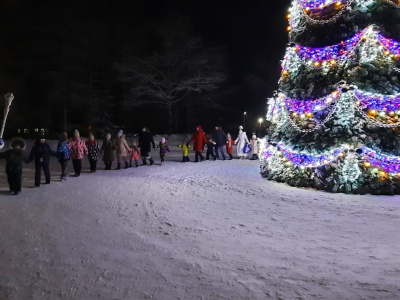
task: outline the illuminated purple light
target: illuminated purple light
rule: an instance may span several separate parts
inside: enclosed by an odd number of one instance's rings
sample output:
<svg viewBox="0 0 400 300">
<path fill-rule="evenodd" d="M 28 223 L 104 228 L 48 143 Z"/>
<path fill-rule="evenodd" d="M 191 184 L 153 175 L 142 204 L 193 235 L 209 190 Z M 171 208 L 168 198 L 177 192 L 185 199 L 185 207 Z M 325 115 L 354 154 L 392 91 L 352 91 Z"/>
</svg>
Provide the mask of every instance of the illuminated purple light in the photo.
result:
<svg viewBox="0 0 400 300">
<path fill-rule="evenodd" d="M 379 110 L 390 112 L 393 112 L 399 109 L 400 105 L 400 94 L 392 95 L 379 95 L 357 89 L 354 91 L 357 98 L 360 102 L 360 106 L 364 108 Z"/>
<path fill-rule="evenodd" d="M 318 167 L 323 165 L 328 164 L 337 159 L 337 156 L 346 149 L 343 147 L 333 150 L 330 155 L 325 154 L 317 155 L 308 154 L 295 152 L 291 149 L 287 147 L 282 143 L 278 143 L 278 147 L 282 153 L 284 157 L 297 166 L 312 167 Z"/>
<path fill-rule="evenodd" d="M 335 102 L 340 96 L 340 92 L 336 91 L 336 92 L 322 98 L 314 100 L 300 100 L 288 98 L 284 98 L 283 100 L 288 110 L 297 113 L 301 114 L 311 112 L 313 113 L 324 109 L 328 106 Z"/>
<path fill-rule="evenodd" d="M 400 171 L 400 157 L 389 156 L 387 155 L 378 153 L 375 151 L 366 147 L 362 147 L 361 149 L 363 154 L 364 155 L 368 157 L 368 161 L 373 165 L 381 169 L 386 172 L 391 173 L 399 173 Z"/>
<path fill-rule="evenodd" d="M 351 38 L 345 41 L 343 41 L 339 44 L 320 48 L 316 48 L 308 47 L 297 45 L 295 47 L 297 53 L 300 58 L 304 60 L 311 60 L 317 62 L 332 60 L 337 60 L 342 58 L 346 58 L 354 47 L 358 44 L 364 34 L 366 29 L 357 34 Z"/>
<path fill-rule="evenodd" d="M 390 51 L 392 55 L 399 56 L 400 54 L 400 42 L 384 37 L 382 34 L 378 33 L 377 32 L 376 37 L 381 44 L 389 51 Z"/>
<path fill-rule="evenodd" d="M 335 0 L 298 0 L 300 4 L 303 8 L 317 9 L 321 9 L 332 4 L 339 1 Z"/>
</svg>

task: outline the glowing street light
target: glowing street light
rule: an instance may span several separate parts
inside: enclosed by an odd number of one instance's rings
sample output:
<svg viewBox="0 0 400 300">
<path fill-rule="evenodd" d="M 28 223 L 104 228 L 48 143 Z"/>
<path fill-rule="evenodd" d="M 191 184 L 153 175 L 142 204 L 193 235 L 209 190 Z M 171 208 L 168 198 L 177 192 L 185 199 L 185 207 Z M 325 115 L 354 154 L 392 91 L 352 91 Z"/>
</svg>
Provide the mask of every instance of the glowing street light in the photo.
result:
<svg viewBox="0 0 400 300">
<path fill-rule="evenodd" d="M 243 128 L 246 128 L 245 124 L 246 120 L 246 116 L 247 112 L 245 111 L 244 110 L 243 121 Z"/>
<path fill-rule="evenodd" d="M 263 121 L 263 118 L 259 118 L 258 121 L 260 129 L 261 127 L 261 125 Z"/>
</svg>

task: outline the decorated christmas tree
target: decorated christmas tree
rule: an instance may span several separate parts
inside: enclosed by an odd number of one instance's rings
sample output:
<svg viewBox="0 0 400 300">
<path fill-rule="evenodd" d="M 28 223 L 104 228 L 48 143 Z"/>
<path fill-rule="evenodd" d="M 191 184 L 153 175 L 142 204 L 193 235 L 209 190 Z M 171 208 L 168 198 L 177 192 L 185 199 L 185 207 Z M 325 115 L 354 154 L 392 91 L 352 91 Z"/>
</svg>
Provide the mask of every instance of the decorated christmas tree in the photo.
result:
<svg viewBox="0 0 400 300">
<path fill-rule="evenodd" d="M 396 0 L 293 0 L 288 17 L 289 43 L 283 61 L 279 89 L 269 101 L 267 119 L 272 122 L 271 133 L 261 150 L 261 173 L 266 178 L 298 187 L 309 187 L 334 192 L 384 194 L 400 194 L 400 1 Z"/>
</svg>

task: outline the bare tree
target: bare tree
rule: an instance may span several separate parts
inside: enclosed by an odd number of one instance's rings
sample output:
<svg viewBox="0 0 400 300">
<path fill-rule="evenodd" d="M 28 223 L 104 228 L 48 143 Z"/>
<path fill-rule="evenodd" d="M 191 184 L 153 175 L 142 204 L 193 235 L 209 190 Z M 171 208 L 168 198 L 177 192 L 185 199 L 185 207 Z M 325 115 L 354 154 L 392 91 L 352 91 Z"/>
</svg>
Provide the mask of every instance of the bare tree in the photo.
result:
<svg viewBox="0 0 400 300">
<path fill-rule="evenodd" d="M 223 63 L 223 58 L 221 54 L 221 49 L 215 48 L 206 48 L 201 39 L 197 37 L 191 37 L 186 32 L 181 29 L 174 28 L 171 30 L 163 30 L 162 35 L 163 44 L 160 51 L 150 56 L 144 58 L 140 58 L 126 53 L 122 62 L 117 65 L 118 70 L 121 72 L 123 81 L 129 85 L 127 92 L 128 103 L 134 106 L 140 106 L 151 104 L 167 108 L 168 114 L 168 128 L 171 133 L 172 129 L 173 119 L 173 112 L 176 105 L 182 101 L 191 93 L 202 93 L 214 91 L 225 81 L 225 74 L 219 70 Z"/>
</svg>

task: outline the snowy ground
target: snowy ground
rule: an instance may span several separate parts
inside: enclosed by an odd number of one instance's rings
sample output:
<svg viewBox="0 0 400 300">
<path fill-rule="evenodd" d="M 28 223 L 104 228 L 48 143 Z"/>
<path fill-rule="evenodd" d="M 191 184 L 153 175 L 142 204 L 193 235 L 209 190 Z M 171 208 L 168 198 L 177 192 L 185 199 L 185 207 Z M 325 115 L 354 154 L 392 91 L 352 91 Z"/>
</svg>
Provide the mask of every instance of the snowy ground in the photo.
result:
<svg viewBox="0 0 400 300">
<path fill-rule="evenodd" d="M 53 183 L 33 189 L 33 164 L 28 164 L 24 172 L 24 187 L 20 196 L 8 196 L 4 172 L 0 176 L 0 299 L 400 299 L 400 197 L 359 196 L 327 193 L 291 187 L 261 179 L 256 161 L 211 161 L 199 163 L 180 163 L 180 151 L 169 155 L 165 166 L 156 165 L 117 171 L 100 171 L 59 183 L 59 166 L 53 161 Z"/>
</svg>

